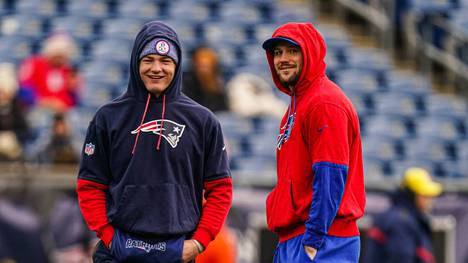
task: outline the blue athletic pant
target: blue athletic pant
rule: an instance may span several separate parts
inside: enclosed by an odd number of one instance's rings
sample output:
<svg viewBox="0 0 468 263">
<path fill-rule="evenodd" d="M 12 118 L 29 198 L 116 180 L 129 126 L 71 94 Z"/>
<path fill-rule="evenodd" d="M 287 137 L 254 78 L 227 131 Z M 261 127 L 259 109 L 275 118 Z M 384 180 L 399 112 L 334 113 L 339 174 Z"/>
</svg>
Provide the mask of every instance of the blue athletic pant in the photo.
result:
<svg viewBox="0 0 468 263">
<path fill-rule="evenodd" d="M 273 262 L 276 263 L 308 263 L 312 262 L 323 263 L 355 263 L 359 262 L 360 244 L 360 240 L 359 236 L 351 237 L 343 237 L 325 236 L 323 246 L 318 250 L 314 259 L 312 260 L 308 257 L 301 242 L 304 235 L 300 235 L 286 241 L 278 243 Z"/>
</svg>

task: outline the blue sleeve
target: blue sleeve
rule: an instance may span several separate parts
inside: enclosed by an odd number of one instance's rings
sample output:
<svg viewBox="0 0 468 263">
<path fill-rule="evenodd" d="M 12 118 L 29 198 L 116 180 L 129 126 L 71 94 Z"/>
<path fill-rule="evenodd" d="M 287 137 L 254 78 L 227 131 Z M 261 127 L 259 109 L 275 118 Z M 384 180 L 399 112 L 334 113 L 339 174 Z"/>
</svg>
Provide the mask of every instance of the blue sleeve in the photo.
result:
<svg viewBox="0 0 468 263">
<path fill-rule="evenodd" d="M 228 159 L 222 131 L 220 123 L 215 119 L 211 121 L 211 126 L 207 135 L 205 149 L 205 168 L 204 181 L 210 181 L 230 177 L 230 172 L 228 163 Z"/>
<path fill-rule="evenodd" d="M 95 120 L 93 120 L 89 125 L 82 151 L 80 167 L 79 168 L 78 179 L 84 179 L 107 185 L 109 184 L 111 172 L 109 166 L 109 141 L 104 130 L 96 125 Z"/>
<path fill-rule="evenodd" d="M 302 241 L 303 245 L 310 246 L 319 249 L 322 245 L 324 237 L 328 232 L 330 226 L 338 211 L 344 191 L 344 189 L 348 173 L 348 168 L 346 165 L 342 165 L 326 162 L 320 162 L 313 165 L 314 176 L 313 185 L 313 194 L 311 206 L 308 219 L 305 223 L 306 227 L 306 231 Z"/>
<path fill-rule="evenodd" d="M 29 106 L 35 104 L 37 100 L 37 95 L 34 89 L 34 88 L 27 86 L 21 86 L 18 91 L 18 99 L 24 104 Z"/>
</svg>

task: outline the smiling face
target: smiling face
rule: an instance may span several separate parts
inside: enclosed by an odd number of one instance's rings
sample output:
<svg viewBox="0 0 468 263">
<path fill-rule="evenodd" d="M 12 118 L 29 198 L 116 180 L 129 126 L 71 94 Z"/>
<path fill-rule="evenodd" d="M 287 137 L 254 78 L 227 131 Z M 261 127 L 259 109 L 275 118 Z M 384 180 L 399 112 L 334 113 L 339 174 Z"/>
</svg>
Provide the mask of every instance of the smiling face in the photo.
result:
<svg viewBox="0 0 468 263">
<path fill-rule="evenodd" d="M 300 47 L 286 42 L 281 42 L 276 45 L 273 51 L 273 60 L 277 76 L 283 86 L 288 87 L 292 90 L 295 85 L 299 79 L 302 70 L 303 64 L 303 56 Z"/>
<path fill-rule="evenodd" d="M 139 73 L 142 80 L 144 84 L 146 89 L 151 93 L 158 97 L 168 88 L 172 81 L 174 77 L 176 69 L 176 65 L 172 59 L 168 57 L 155 54 L 147 55 L 140 60 L 139 69 Z"/>
</svg>

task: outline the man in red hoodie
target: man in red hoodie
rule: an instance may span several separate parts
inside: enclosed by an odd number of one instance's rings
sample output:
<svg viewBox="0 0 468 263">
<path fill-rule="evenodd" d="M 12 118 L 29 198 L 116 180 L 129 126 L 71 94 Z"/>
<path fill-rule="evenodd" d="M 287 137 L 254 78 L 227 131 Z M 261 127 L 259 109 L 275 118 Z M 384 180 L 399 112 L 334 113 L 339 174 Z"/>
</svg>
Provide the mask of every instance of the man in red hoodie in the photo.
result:
<svg viewBox="0 0 468 263">
<path fill-rule="evenodd" d="M 358 116 L 350 101 L 336 84 L 329 80 L 325 74 L 325 64 L 326 46 L 323 38 L 311 23 L 288 23 L 276 29 L 271 38 L 263 43 L 274 82 L 278 89 L 291 96 L 291 103 L 281 122 L 280 130 L 277 141 L 277 184 L 267 199 L 267 221 L 269 229 L 279 236 L 279 242 L 275 255 L 274 262 L 358 262 L 360 246 L 359 231 L 356 222 L 364 213 L 365 197 L 361 142 Z"/>
</svg>

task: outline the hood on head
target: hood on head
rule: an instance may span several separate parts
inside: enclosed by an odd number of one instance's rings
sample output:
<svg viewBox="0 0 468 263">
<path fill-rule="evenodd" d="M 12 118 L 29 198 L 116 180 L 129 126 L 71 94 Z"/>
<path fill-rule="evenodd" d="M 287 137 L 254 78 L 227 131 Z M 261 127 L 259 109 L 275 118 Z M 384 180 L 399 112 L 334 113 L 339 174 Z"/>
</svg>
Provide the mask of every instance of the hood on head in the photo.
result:
<svg viewBox="0 0 468 263">
<path fill-rule="evenodd" d="M 135 39 L 130 61 L 130 77 L 128 85 L 127 92 L 139 100 L 146 100 L 148 93 L 139 74 L 139 56 L 145 47 L 147 43 L 156 38 L 166 39 L 176 46 L 177 50 L 178 62 L 176 66 L 176 73 L 170 85 L 163 93 L 169 100 L 173 100 L 181 94 L 181 86 L 182 74 L 181 70 L 182 58 L 181 46 L 177 35 L 175 31 L 164 23 L 156 21 L 153 21 L 146 23 L 137 35 Z"/>
<path fill-rule="evenodd" d="M 286 23 L 274 31 L 271 38 L 276 38 L 280 37 L 290 39 L 299 44 L 303 55 L 303 66 L 301 74 L 295 88 L 295 93 L 299 95 L 303 91 L 306 89 L 318 78 L 325 75 L 326 66 L 324 61 L 326 53 L 326 45 L 324 40 L 320 33 L 317 31 L 311 23 Z M 291 96 L 292 93 L 289 88 L 282 85 L 277 75 L 273 61 L 273 54 L 268 51 L 266 51 L 267 58 L 275 85 L 283 92 Z"/>
</svg>

